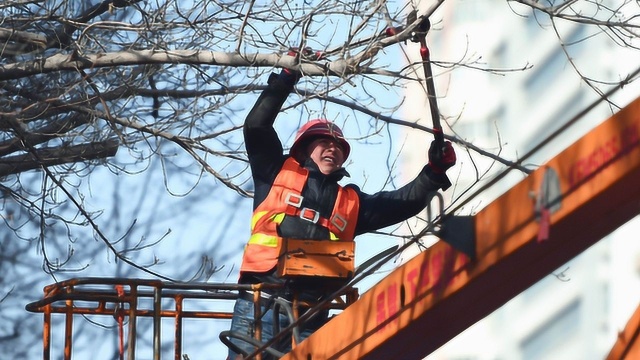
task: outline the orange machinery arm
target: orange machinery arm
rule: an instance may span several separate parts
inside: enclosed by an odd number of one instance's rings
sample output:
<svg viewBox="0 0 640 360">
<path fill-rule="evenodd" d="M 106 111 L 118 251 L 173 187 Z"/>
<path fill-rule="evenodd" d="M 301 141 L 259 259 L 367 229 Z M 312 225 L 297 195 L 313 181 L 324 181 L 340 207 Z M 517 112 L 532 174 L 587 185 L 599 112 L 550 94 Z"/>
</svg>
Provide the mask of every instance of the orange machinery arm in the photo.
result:
<svg viewBox="0 0 640 360">
<path fill-rule="evenodd" d="M 368 291 L 358 300 L 286 355 L 281 360 L 374 359 L 420 359 L 437 349 L 458 334 L 635 216 L 640 213 L 640 102 L 639 98 L 580 139 L 487 206 L 471 218 L 475 243 L 475 260 L 470 258 L 441 241 L 398 268 Z M 552 194 L 556 188 L 558 196 L 545 196 L 541 193 Z M 544 206 L 535 209 L 539 198 Z"/>
<path fill-rule="evenodd" d="M 639 306 L 629 320 L 623 331 L 618 334 L 618 338 L 605 360 L 629 360 L 640 359 L 640 306 Z"/>
</svg>

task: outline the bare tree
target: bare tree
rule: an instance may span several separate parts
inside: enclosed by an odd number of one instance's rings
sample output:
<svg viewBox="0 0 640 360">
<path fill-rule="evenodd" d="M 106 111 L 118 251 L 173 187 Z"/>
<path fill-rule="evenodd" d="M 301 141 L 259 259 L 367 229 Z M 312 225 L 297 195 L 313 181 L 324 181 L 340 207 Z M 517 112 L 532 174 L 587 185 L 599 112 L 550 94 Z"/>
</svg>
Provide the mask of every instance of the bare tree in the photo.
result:
<svg viewBox="0 0 640 360">
<path fill-rule="evenodd" d="M 220 194 L 222 208 L 241 209 L 240 197 L 251 197 L 252 189 L 240 131 L 244 115 L 269 73 L 283 67 L 299 70 L 305 75 L 284 110 L 299 122 L 314 117 L 329 117 L 355 130 L 357 142 L 375 141 L 393 125 L 430 133 L 430 127 L 419 122 L 421 115 L 401 115 L 404 85 L 421 81 L 420 63 L 401 52 L 401 45 L 415 38 L 425 17 L 429 17 L 443 1 L 426 2 L 348 1 L 325 0 L 316 2 L 302 1 L 99 0 L 77 2 L 58 0 L 8 0 L 0 4 L 0 188 L 6 206 L 1 210 L 8 236 L 3 235 L 2 267 L 19 269 L 21 255 L 36 247 L 48 274 L 85 269 L 99 253 L 109 261 L 138 270 L 115 270 L 115 275 L 129 275 L 148 270 L 184 280 L 192 276 L 185 267 L 176 272 L 162 267 L 163 260 L 151 254 L 172 227 L 167 223 L 202 216 L 203 207 L 191 205 L 193 200 Z M 625 1 L 612 6 L 596 1 L 543 2 L 512 0 L 515 16 L 546 16 L 555 22 L 576 22 L 599 29 L 620 46 L 633 48 L 639 25 L 637 2 Z M 476 59 L 434 59 L 433 64 L 441 71 L 452 71 L 461 66 L 486 71 L 526 71 L 528 67 L 499 70 L 488 68 Z M 507 166 L 525 171 L 518 159 L 511 161 L 452 136 L 447 136 L 478 156 L 485 156 Z M 320 61 L 283 56 L 291 48 L 309 47 L 322 53 Z M 210 233 L 224 233 L 233 219 L 220 210 L 209 226 Z M 150 195 L 161 201 L 183 200 L 180 205 L 151 213 Z M 110 200 L 104 197 L 107 186 L 129 177 L 142 180 L 138 185 L 113 186 Z M 193 262 L 205 277 L 215 268 L 208 259 Z M 286 141 L 299 123 L 279 125 Z M 596 84 L 603 82 L 582 73 L 584 81 L 605 96 Z M 17 293 L 5 276 L 2 297 Z M 161 184 L 167 198 L 143 185 Z M 88 249 L 86 242 L 91 236 L 99 246 Z M 412 10 L 418 10 L 414 21 L 406 20 Z M 207 250 L 222 251 L 212 242 Z M 620 85 L 636 79 L 632 73 Z M 167 209 L 184 209 L 179 216 Z M 83 253 L 80 261 L 71 261 L 79 253 Z"/>
<path fill-rule="evenodd" d="M 379 132 L 387 123 L 409 125 L 424 131 L 430 129 L 413 124 L 419 119 L 397 120 L 393 117 L 402 101 L 376 98 L 375 90 L 401 91 L 404 80 L 417 80 L 419 75 L 408 61 L 398 61 L 390 66 L 384 62 L 383 52 L 394 45 L 412 38 L 420 30 L 419 26 L 441 3 L 420 7 L 414 21 L 406 22 L 414 4 L 392 6 L 385 1 L 363 2 L 280 2 L 168 1 L 157 3 L 135 0 L 116 0 L 77 4 L 61 1 L 9 1 L 2 5 L 3 19 L 0 29 L 0 37 L 3 41 L 0 75 L 2 81 L 2 133 L 0 170 L 6 194 L 12 194 L 36 214 L 45 213 L 37 202 L 53 192 L 71 202 L 94 229 L 98 237 L 102 237 L 89 212 L 83 209 L 79 185 L 64 182 L 68 176 L 85 177 L 97 166 L 107 165 L 115 172 L 137 172 L 156 156 L 166 163 L 176 162 L 183 172 L 199 177 L 206 172 L 242 196 L 251 196 L 247 169 L 238 132 L 242 119 L 235 113 L 246 109 L 245 100 L 259 89 L 265 74 L 277 67 L 297 68 L 306 75 L 299 88 L 300 97 L 290 106 L 307 116 L 325 112 L 328 104 L 336 104 L 354 112 L 363 112 L 378 121 L 358 125 L 363 138 Z M 545 5 L 521 1 L 526 5 L 557 20 L 581 22 L 602 28 L 623 46 L 630 46 L 637 27 L 635 18 L 627 15 L 631 2 L 615 8 L 581 1 Z M 35 195 L 27 198 L 21 173 L 38 168 L 46 175 Z M 324 60 L 308 61 L 283 55 L 289 47 L 308 47 L 322 51 Z M 118 149 L 127 150 L 131 163 L 127 165 L 109 162 Z M 597 11 L 587 17 L 578 11 L 589 5 Z M 357 97 L 353 97 L 353 85 L 358 87 Z M 480 66 L 472 63 L 456 63 L 467 66 Z"/>
</svg>

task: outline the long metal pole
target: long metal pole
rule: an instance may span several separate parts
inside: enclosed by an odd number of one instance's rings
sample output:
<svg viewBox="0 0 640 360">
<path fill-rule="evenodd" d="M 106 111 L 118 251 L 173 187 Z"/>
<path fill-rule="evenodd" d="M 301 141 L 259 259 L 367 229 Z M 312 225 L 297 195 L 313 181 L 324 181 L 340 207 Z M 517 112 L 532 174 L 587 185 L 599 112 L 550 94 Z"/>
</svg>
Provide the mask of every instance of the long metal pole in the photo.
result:
<svg viewBox="0 0 640 360">
<path fill-rule="evenodd" d="M 154 304 L 153 327 L 154 334 L 153 339 L 153 344 L 154 360 L 161 360 L 161 315 L 162 287 L 154 287 Z"/>
<path fill-rule="evenodd" d="M 416 34 L 417 38 L 419 35 L 420 51 L 424 73 L 427 91 L 427 95 L 429 104 L 435 138 L 437 147 L 438 155 L 441 155 L 444 147 L 444 136 L 440 120 L 439 107 L 438 109 L 436 94 L 430 58 L 430 52 L 427 46 L 426 39 L 426 35 L 430 27 L 430 22 L 426 17 L 420 26 L 421 32 Z"/>
</svg>

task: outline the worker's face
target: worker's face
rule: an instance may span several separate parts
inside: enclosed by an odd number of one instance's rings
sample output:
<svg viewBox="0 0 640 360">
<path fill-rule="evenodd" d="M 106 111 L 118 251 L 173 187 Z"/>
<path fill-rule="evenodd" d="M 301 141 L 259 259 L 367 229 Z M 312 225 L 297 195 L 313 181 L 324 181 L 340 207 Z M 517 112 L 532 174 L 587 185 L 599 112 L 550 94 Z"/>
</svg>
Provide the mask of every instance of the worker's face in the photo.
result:
<svg viewBox="0 0 640 360">
<path fill-rule="evenodd" d="M 323 174 L 327 175 L 340 168 L 344 162 L 344 151 L 340 146 L 338 142 L 330 138 L 319 138 L 310 143 L 307 149 L 310 157 L 317 165 Z"/>
</svg>

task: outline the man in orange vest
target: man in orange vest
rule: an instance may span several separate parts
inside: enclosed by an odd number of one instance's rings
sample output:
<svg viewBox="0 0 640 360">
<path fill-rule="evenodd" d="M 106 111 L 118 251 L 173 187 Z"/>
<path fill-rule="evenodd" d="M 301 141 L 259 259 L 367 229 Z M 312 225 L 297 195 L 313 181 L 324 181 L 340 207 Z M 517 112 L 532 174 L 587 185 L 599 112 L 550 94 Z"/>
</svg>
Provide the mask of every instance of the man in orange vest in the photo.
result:
<svg viewBox="0 0 640 360">
<path fill-rule="evenodd" d="M 353 241 L 355 236 L 401 222 L 421 212 L 439 189 L 446 190 L 451 184 L 445 173 L 457 160 L 450 142 L 446 142 L 443 152 L 437 152 L 432 143 L 429 153 L 429 161 L 414 180 L 397 190 L 366 194 L 355 185 L 339 186 L 338 181 L 349 175 L 342 166 L 350 153 L 350 146 L 339 127 L 325 119 L 313 119 L 300 128 L 288 155 L 283 153 L 283 147 L 273 127 L 274 122 L 283 104 L 301 75 L 286 69 L 279 74 L 271 74 L 267 88 L 263 91 L 247 117 L 244 126 L 245 143 L 255 188 L 251 236 L 245 248 L 240 273 L 240 283 L 285 283 L 276 273 L 279 252 L 284 238 L 333 241 Z M 241 292 L 234 308 L 231 330 L 236 336 L 231 339 L 233 344 L 247 354 L 254 352 L 255 347 L 242 339 L 253 338 L 253 309 L 252 294 Z M 294 290 L 304 300 L 312 302 L 322 300 L 323 295 L 328 295 L 326 285 L 311 282 L 293 283 L 288 280 L 282 291 L 262 292 L 271 297 L 278 296 L 289 301 Z M 261 323 L 263 343 L 273 337 L 274 311 L 264 308 Z M 326 322 L 328 313 L 324 312 L 302 325 L 299 338 L 304 339 Z M 286 337 L 278 350 L 284 353 L 290 349 L 290 338 Z M 279 314 L 279 329 L 285 328 L 289 323 L 284 314 Z M 243 359 L 231 349 L 228 360 Z"/>
</svg>

